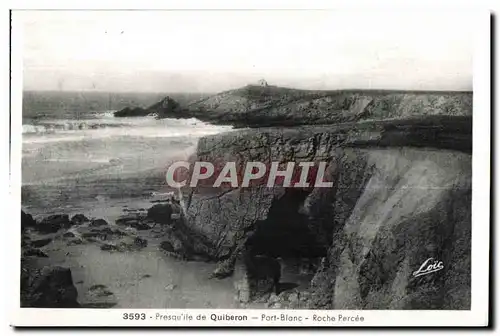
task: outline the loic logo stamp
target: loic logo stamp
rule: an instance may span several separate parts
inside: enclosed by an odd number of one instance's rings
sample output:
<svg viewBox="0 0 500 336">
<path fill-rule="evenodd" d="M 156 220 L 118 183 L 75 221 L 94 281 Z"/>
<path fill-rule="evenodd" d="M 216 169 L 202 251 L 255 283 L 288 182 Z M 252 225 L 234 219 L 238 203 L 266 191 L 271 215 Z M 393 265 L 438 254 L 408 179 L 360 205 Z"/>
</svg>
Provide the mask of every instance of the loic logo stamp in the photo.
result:
<svg viewBox="0 0 500 336">
<path fill-rule="evenodd" d="M 442 270 L 444 267 L 443 262 L 431 257 L 432 258 L 429 258 L 423 262 L 418 270 L 412 273 L 416 277 L 417 277 L 436 272 Z"/>
</svg>

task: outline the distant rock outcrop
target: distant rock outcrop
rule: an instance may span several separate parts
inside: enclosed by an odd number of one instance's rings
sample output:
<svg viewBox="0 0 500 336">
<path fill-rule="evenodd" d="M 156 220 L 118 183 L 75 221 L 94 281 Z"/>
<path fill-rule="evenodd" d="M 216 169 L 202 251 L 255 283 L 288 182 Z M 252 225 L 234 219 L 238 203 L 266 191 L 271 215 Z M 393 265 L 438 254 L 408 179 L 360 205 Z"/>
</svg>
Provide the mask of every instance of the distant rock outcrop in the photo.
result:
<svg viewBox="0 0 500 336">
<path fill-rule="evenodd" d="M 135 107 L 133 108 L 129 107 L 125 107 L 124 109 L 114 112 L 114 116 L 117 117 L 133 117 L 146 116 L 150 114 L 150 112 L 146 109 L 139 107 Z"/>
<path fill-rule="evenodd" d="M 155 117 L 160 118 L 175 117 L 180 110 L 180 105 L 173 99 L 168 96 L 161 101 L 149 107 L 148 109 Z"/>
<path fill-rule="evenodd" d="M 146 116 L 150 115 L 160 119 L 170 117 L 181 117 L 182 115 L 179 103 L 170 97 L 168 95 L 159 102 L 152 105 L 146 108 L 136 107 L 133 108 L 127 107 L 114 113 L 114 117 L 131 117 Z"/>
</svg>

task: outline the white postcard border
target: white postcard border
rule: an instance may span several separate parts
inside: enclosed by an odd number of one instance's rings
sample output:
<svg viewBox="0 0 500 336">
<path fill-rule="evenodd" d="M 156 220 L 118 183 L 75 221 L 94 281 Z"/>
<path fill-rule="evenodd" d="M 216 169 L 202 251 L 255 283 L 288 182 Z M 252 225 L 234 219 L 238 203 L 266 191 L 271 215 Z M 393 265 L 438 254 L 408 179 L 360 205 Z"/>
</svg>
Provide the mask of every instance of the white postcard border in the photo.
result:
<svg viewBox="0 0 500 336">
<path fill-rule="evenodd" d="M 477 38 L 477 46 L 474 61 L 473 126 L 473 178 L 472 229 L 472 298 L 470 311 L 396 311 L 392 310 L 374 311 L 369 310 L 355 311 L 263 310 L 177 309 L 46 309 L 19 308 L 20 240 L 20 230 L 11 230 L 7 250 L 11 252 L 8 269 L 10 289 L 8 300 L 10 304 L 10 323 L 15 326 L 201 326 L 377 326 L 483 326 L 488 325 L 489 280 L 490 170 L 490 46 L 490 13 L 483 11 L 476 16 Z M 19 222 L 21 173 L 21 130 L 22 78 L 22 36 L 13 22 L 12 40 L 11 125 L 11 156 L 10 213 L 11 224 Z M 365 317 L 363 322 L 331 324 L 325 323 L 266 322 L 250 318 L 262 316 L 260 314 L 275 315 L 284 314 L 311 318 L 315 314 L 354 316 L 358 315 Z M 188 312 L 194 316 L 201 314 L 207 315 L 208 321 L 192 321 L 168 322 L 151 318 L 157 314 L 180 314 Z M 241 322 L 233 321 L 220 321 L 215 323 L 209 319 L 211 314 L 247 315 L 250 319 Z M 149 317 L 145 320 L 123 320 L 123 313 L 143 313 Z"/>
</svg>

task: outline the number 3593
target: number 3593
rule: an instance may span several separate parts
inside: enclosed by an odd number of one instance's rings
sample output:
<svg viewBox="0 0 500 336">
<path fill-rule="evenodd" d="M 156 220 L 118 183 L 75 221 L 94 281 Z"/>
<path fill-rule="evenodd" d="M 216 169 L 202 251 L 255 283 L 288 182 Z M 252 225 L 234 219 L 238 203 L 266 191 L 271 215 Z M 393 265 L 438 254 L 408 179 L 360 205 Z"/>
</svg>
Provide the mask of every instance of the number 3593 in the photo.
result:
<svg viewBox="0 0 500 336">
<path fill-rule="evenodd" d="M 144 313 L 124 313 L 123 315 L 123 319 L 126 320 L 145 320 L 146 318 L 146 314 Z"/>
</svg>

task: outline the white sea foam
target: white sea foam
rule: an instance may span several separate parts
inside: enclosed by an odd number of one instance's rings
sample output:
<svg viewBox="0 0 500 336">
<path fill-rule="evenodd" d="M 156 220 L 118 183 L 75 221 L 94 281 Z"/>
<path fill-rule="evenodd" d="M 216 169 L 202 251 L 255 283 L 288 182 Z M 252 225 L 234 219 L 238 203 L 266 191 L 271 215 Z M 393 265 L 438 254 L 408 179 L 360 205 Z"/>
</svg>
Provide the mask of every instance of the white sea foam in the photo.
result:
<svg viewBox="0 0 500 336">
<path fill-rule="evenodd" d="M 104 158 L 96 158 L 82 157 L 80 158 L 52 158 L 46 159 L 43 161 L 52 162 L 75 162 L 94 163 L 117 163 L 112 160 L 114 159 Z"/>
<path fill-rule="evenodd" d="M 27 124 L 23 125 L 23 134 L 31 136 L 23 138 L 24 142 L 34 142 L 39 143 L 59 141 L 78 141 L 87 137 L 92 139 L 119 136 L 150 137 L 198 137 L 222 132 L 232 129 L 228 126 L 217 126 L 205 123 L 195 118 L 185 119 L 163 119 L 157 120 L 150 117 L 111 118 L 108 112 L 103 112 L 100 119 L 76 120 L 46 120 L 36 124 Z M 63 135 L 55 138 L 54 134 Z"/>
<path fill-rule="evenodd" d="M 109 119 L 115 118 L 114 115 L 115 110 L 108 110 L 106 111 L 93 113 L 96 118 Z"/>
<path fill-rule="evenodd" d="M 38 136 L 23 136 L 23 140 L 22 138 L 24 144 L 33 144 L 54 143 L 58 142 L 77 141 L 81 141 L 85 139 L 85 136 L 81 135 L 75 135 L 71 136 L 42 136 L 44 137 Z"/>
<path fill-rule="evenodd" d="M 51 121 L 45 121 L 35 125 L 31 124 L 23 124 L 23 134 L 43 134 L 64 133 L 69 131 L 95 130 L 105 128 L 115 128 L 119 127 L 128 126 L 127 124 L 122 124 L 114 122 L 105 122 L 101 120 L 55 120 Z"/>
<path fill-rule="evenodd" d="M 151 195 L 153 197 L 171 197 L 175 195 L 176 194 L 172 191 L 168 191 L 170 192 L 152 192 Z"/>
</svg>

